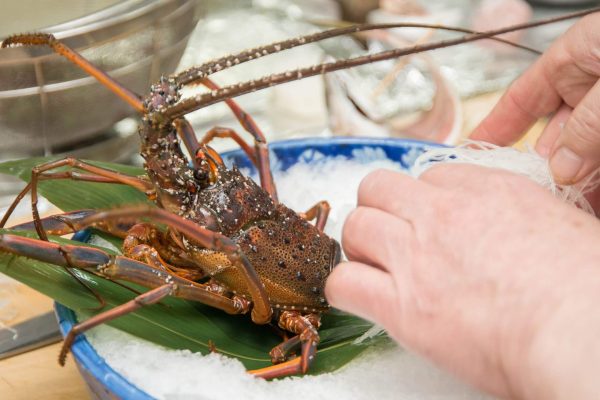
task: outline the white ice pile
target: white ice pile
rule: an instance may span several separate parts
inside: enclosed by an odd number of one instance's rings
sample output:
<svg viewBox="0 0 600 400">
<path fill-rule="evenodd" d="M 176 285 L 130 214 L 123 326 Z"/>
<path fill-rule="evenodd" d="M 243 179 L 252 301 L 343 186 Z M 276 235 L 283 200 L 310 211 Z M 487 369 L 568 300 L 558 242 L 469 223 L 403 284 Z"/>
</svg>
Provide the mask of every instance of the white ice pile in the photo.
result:
<svg viewBox="0 0 600 400">
<path fill-rule="evenodd" d="M 333 399 L 356 400 L 388 399 L 401 400 L 462 400 L 489 399 L 462 384 L 420 357 L 394 346 L 383 346 L 367 350 L 364 355 L 337 371 L 316 376 L 291 377 L 269 382 L 249 376 L 239 361 L 216 354 L 202 355 L 185 350 L 169 350 L 137 338 L 107 326 L 101 326 L 86 335 L 99 353 L 117 371 L 137 386 L 158 399 L 175 400 L 229 400 L 239 398 L 247 400 L 328 400 Z"/>
<path fill-rule="evenodd" d="M 308 152 L 298 158 L 301 160 L 306 158 L 310 162 L 300 162 L 283 172 L 276 172 L 277 187 L 282 202 L 292 209 L 305 211 L 321 200 L 326 200 L 331 204 L 331 209 L 324 232 L 340 241 L 344 221 L 346 217 L 356 205 L 357 190 L 361 181 L 369 172 L 382 168 L 396 170 L 403 170 L 400 164 L 387 159 L 383 150 L 364 149 L 359 151 L 354 151 L 351 160 L 343 157 L 331 158 L 322 156 L 318 153 Z"/>
<path fill-rule="evenodd" d="M 335 372 L 316 376 L 294 377 L 268 382 L 248 376 L 239 361 L 214 354 L 205 356 L 187 351 L 177 351 L 163 348 L 106 326 L 100 326 L 86 335 L 98 352 L 111 366 L 134 384 L 156 398 L 177 400 L 206 399 L 228 399 L 236 398 L 268 400 L 321 399 L 420 399 L 485 399 L 486 397 L 460 383 L 446 373 L 413 354 L 394 346 L 378 347 L 369 350 L 362 356 Z M 328 234 L 339 239 L 345 216 L 355 207 L 357 188 L 362 178 L 371 171 L 380 168 L 401 170 L 400 165 L 385 158 L 383 151 L 370 151 L 354 153 L 357 162 L 339 158 L 314 162 L 318 155 L 306 154 L 311 163 L 299 163 L 285 172 L 275 174 L 280 196 L 285 204 L 296 210 L 306 210 L 320 200 L 327 199 L 332 207 L 326 230 Z"/>
</svg>

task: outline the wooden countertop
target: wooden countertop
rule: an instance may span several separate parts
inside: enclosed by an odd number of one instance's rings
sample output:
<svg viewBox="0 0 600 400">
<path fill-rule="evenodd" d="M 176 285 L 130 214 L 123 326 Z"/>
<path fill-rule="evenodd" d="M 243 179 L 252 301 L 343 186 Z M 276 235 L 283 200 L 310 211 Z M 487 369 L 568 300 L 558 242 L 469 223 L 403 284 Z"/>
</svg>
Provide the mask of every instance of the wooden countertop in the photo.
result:
<svg viewBox="0 0 600 400">
<path fill-rule="evenodd" d="M 0 361 L 0 398 L 4 399 L 19 400 L 41 399 L 56 400 L 79 399 L 90 399 L 86 386 L 77 369 L 72 357 L 68 358 L 66 366 L 61 368 L 58 363 L 58 356 L 61 343 L 57 343 L 43 348 Z M 12 305 L 16 306 L 18 314 L 12 324 L 43 313 L 52 309 L 53 300 L 23 285 L 19 284 L 11 297 Z"/>
<path fill-rule="evenodd" d="M 60 343 L 0 361 L 0 398 L 5 399 L 25 400 L 42 398 L 49 400 L 78 399 L 91 399 L 86 386 L 77 369 L 72 357 L 69 357 L 66 366 L 61 368 L 58 364 L 57 359 L 60 347 Z M 52 300 L 20 284 L 11 299 L 13 303 L 17 307 L 18 317 L 9 323 L 13 324 L 52 309 Z M 463 132 L 464 138 L 489 111 L 499 98 L 499 94 L 488 94 L 463 102 L 463 109 L 464 123 Z M 539 122 L 529 133 L 524 142 L 532 144 L 541 131 L 543 125 Z"/>
<path fill-rule="evenodd" d="M 58 358 L 61 342 L 0 361 L 0 399 L 20 400 L 41 399 L 56 400 L 79 399 L 90 399 L 86 384 L 80 375 L 72 357 L 68 357 L 65 367 L 59 367 Z M 20 283 L 15 283 L 14 290 L 10 290 L 9 307 L 14 308 L 16 317 L 8 322 L 11 326 L 27 319 L 44 313 L 53 310 L 53 300 L 46 296 Z M 57 209 L 47 210 L 48 214 L 56 213 Z M 21 222 L 16 218 L 15 224 Z"/>
</svg>

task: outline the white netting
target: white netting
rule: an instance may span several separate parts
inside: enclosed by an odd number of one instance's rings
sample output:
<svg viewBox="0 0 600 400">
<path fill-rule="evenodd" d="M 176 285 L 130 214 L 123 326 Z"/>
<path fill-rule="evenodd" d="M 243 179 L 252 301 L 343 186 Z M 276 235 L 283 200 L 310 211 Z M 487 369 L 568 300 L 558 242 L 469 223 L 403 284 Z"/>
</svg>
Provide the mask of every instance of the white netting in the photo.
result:
<svg viewBox="0 0 600 400">
<path fill-rule="evenodd" d="M 416 177 L 430 168 L 441 163 L 464 163 L 505 170 L 525 176 L 542 186 L 546 188 L 558 198 L 568 203 L 573 204 L 594 216 L 594 212 L 584 195 L 597 187 L 600 182 L 597 172 L 592 174 L 581 183 L 573 186 L 557 184 L 554 180 L 547 160 L 531 149 L 522 151 L 509 147 L 501 147 L 485 142 L 467 140 L 460 146 L 449 148 L 437 148 L 429 150 L 417 158 L 411 172 Z"/>
</svg>

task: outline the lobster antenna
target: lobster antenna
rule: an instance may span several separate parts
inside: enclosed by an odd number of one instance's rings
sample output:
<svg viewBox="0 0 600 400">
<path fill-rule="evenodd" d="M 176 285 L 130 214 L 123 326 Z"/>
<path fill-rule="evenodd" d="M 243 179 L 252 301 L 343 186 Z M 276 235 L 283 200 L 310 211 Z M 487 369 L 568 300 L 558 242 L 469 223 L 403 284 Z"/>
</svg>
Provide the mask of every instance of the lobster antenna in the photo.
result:
<svg viewBox="0 0 600 400">
<path fill-rule="evenodd" d="M 14 35 L 4 39 L 0 44 L 0 48 L 5 48 L 22 45 L 27 46 L 48 46 L 55 52 L 68 60 L 94 78 L 122 99 L 139 112 L 144 112 L 144 106 L 140 98 L 140 96 L 121 85 L 105 72 L 96 67 L 85 58 L 75 51 L 55 38 L 54 35 L 45 33 L 26 33 Z"/>
<path fill-rule="evenodd" d="M 586 15 L 600 11 L 600 6 L 589 9 L 554 17 L 483 32 L 468 34 L 458 38 L 445 40 L 375 53 L 349 59 L 315 65 L 310 67 L 301 68 L 223 87 L 219 89 L 204 93 L 185 99 L 174 105 L 169 107 L 163 112 L 159 113 L 157 123 L 161 123 L 164 118 L 171 120 L 181 117 L 188 113 L 222 101 L 255 91 L 289 82 L 335 71 L 412 54 L 475 41 L 506 33 L 535 27 Z"/>
<path fill-rule="evenodd" d="M 175 83 L 182 85 L 193 84 L 212 74 L 249 61 L 297 47 L 335 37 L 362 32 L 382 29 L 405 28 L 424 28 L 471 34 L 475 34 L 479 32 L 464 28 L 448 26 L 436 24 L 414 23 L 388 23 L 384 24 L 369 24 L 353 25 L 348 27 L 333 29 L 304 36 L 294 38 L 250 49 L 245 50 L 239 53 L 222 57 L 188 69 L 179 73 L 174 76 Z M 542 54 L 539 50 L 501 38 L 491 37 L 490 40 L 496 41 L 537 54 Z"/>
</svg>

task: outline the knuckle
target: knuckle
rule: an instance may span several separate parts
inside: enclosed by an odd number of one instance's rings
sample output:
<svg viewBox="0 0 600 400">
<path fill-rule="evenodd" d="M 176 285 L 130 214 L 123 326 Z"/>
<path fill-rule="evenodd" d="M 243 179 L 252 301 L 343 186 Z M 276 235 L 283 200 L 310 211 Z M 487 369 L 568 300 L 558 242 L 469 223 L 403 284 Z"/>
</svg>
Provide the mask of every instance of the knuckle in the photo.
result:
<svg viewBox="0 0 600 400">
<path fill-rule="evenodd" d="M 359 207 L 350 212 L 345 221 L 343 226 L 342 239 L 344 242 L 349 237 L 351 237 L 353 232 L 359 229 L 361 222 L 363 218 L 364 210 Z"/>
<path fill-rule="evenodd" d="M 362 228 L 366 217 L 366 210 L 360 207 L 355 209 L 349 214 L 344 223 L 342 231 L 342 240 L 341 238 L 342 247 L 347 257 L 352 258 L 352 255 L 355 248 L 360 245 Z"/>
<path fill-rule="evenodd" d="M 434 165 L 423 172 L 419 175 L 418 179 L 425 181 L 434 181 L 438 178 L 443 178 L 447 173 L 451 164 L 440 164 L 438 165 Z"/>
<path fill-rule="evenodd" d="M 506 93 L 506 101 L 517 109 L 522 114 L 528 118 L 535 119 L 539 118 L 543 113 L 541 110 L 542 103 L 533 100 L 534 98 L 530 96 L 529 92 L 524 90 L 525 86 L 524 85 L 518 86 L 512 86 Z M 503 138 L 498 138 L 494 136 L 495 140 L 494 143 L 505 146 L 510 144 L 511 141 L 501 140 Z"/>
<path fill-rule="evenodd" d="M 366 194 L 370 193 L 375 186 L 383 179 L 388 171 L 382 169 L 378 169 L 371 172 L 364 177 L 361 182 L 358 190 L 360 194 Z"/>
<path fill-rule="evenodd" d="M 577 108 L 573 115 L 569 120 L 565 128 L 565 140 L 576 149 L 581 150 L 589 150 L 591 146 L 594 150 L 600 146 L 600 119 L 595 111 L 588 104 L 580 104 Z M 600 104 L 598 108 L 600 111 Z"/>
<path fill-rule="evenodd" d="M 586 71 L 600 74 L 600 36 L 598 33 L 597 27 L 600 22 L 599 16 L 591 14 L 584 17 L 569 30 L 565 36 L 564 42 L 565 52 L 572 55 L 572 61 L 583 67 Z"/>
<path fill-rule="evenodd" d="M 506 171 L 496 171 L 496 173 L 490 175 L 490 179 L 488 180 L 487 193 L 483 192 L 479 195 L 483 197 L 489 196 L 489 192 L 492 192 L 497 199 L 501 199 L 502 202 L 510 202 L 521 201 L 518 199 L 525 199 L 529 198 L 531 194 L 540 191 L 544 191 L 542 187 L 534 182 L 530 179 L 522 175 Z M 526 193 L 529 195 L 523 195 Z"/>
</svg>

